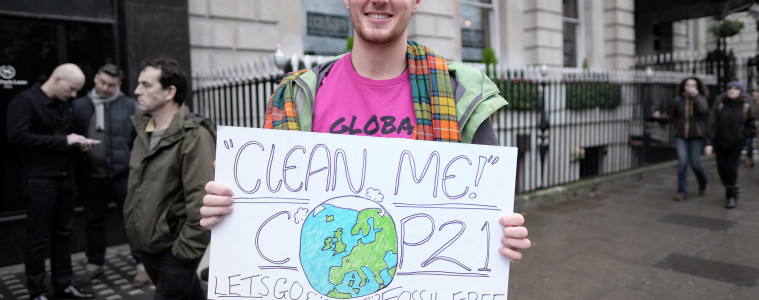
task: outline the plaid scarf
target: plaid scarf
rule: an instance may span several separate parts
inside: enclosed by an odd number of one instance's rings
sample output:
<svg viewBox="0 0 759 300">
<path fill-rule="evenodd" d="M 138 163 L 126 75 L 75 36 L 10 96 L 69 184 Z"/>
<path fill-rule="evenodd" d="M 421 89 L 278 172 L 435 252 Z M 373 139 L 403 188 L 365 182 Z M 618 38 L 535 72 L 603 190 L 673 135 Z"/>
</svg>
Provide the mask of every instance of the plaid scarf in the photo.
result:
<svg viewBox="0 0 759 300">
<path fill-rule="evenodd" d="M 454 142 L 460 142 L 460 136 L 457 119 L 457 114 L 450 76 L 446 61 L 426 47 L 409 40 L 407 50 L 407 55 L 412 96 L 416 119 L 416 126 L 414 132 L 414 139 Z M 286 75 L 267 104 L 264 128 L 288 130 L 299 130 L 297 115 L 294 103 L 296 85 L 295 78 L 309 70 L 303 70 Z"/>
</svg>

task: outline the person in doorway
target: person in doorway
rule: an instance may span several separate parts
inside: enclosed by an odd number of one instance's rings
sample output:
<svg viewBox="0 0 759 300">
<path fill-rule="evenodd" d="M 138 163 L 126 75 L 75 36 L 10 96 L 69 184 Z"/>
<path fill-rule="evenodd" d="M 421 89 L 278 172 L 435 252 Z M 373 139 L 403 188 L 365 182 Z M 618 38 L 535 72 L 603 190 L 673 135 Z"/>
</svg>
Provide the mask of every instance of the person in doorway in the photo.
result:
<svg viewBox="0 0 759 300">
<path fill-rule="evenodd" d="M 124 217 L 125 227 L 129 240 L 142 250 L 143 263 L 150 278 L 155 285 L 155 299 L 206 299 L 196 269 L 210 239 L 210 233 L 198 225 L 201 218 L 199 211 L 204 193 L 204 185 L 213 178 L 213 162 L 215 155 L 215 127 L 211 121 L 192 114 L 184 103 L 187 97 L 188 81 L 184 72 L 175 61 L 162 58 L 144 60 L 138 80 L 138 85 L 134 92 L 142 114 L 131 116 L 137 135 L 131 152 L 127 196 L 124 206 Z"/>
<path fill-rule="evenodd" d="M 354 44 L 351 52 L 310 69 L 289 74 L 282 81 L 267 105 L 265 128 L 366 135 L 378 137 L 391 137 L 444 142 L 458 142 L 495 145 L 497 140 L 490 118 L 491 114 L 508 103 L 499 95 L 497 86 L 479 70 L 460 64 L 448 62 L 428 48 L 407 39 L 407 28 L 411 17 L 417 10 L 422 0 L 397 0 L 383 1 L 361 0 L 344 0 L 344 5 L 349 11 L 354 30 Z M 209 229 L 232 211 L 232 190 L 216 182 L 209 182 L 206 187 L 201 225 Z M 530 248 L 523 216 L 515 213 L 500 217 L 500 224 L 504 226 L 500 254 L 514 261 L 520 260 L 523 256 L 518 250 Z M 363 124 L 373 116 L 381 116 L 387 120 L 396 120 L 395 130 L 370 132 L 345 130 L 344 120 L 355 118 L 357 123 Z"/>
<path fill-rule="evenodd" d="M 94 88 L 84 97 L 75 99 L 73 103 L 74 132 L 102 142 L 80 156 L 79 169 L 79 181 L 80 193 L 85 209 L 87 246 L 86 250 L 87 262 L 84 273 L 75 278 L 75 283 L 84 284 L 101 275 L 104 271 L 106 244 L 106 222 L 108 203 L 114 200 L 121 218 L 123 211 L 123 206 L 127 191 L 127 182 L 129 167 L 129 158 L 135 133 L 130 117 L 138 111 L 136 100 L 123 94 L 120 90 L 124 73 L 114 64 L 106 64 L 100 68 L 94 78 Z M 133 286 L 139 288 L 149 283 L 149 279 L 142 262 L 139 249 L 130 244 L 131 253 L 136 263 L 137 272 L 132 282 Z"/>
<path fill-rule="evenodd" d="M 661 115 L 655 113 L 653 117 L 664 121 L 671 121 L 675 123 L 675 144 L 678 158 L 677 189 L 674 201 L 685 200 L 688 196 L 687 168 L 689 164 L 697 178 L 699 189 L 699 195 L 704 195 L 707 189 L 708 178 L 701 165 L 701 156 L 704 149 L 704 138 L 707 134 L 707 121 L 709 114 L 709 109 L 707 100 L 708 90 L 700 79 L 696 77 L 689 77 L 682 80 L 678 88 L 678 93 L 670 103 L 667 112 Z"/>
<path fill-rule="evenodd" d="M 749 95 L 744 93 L 744 86 L 739 81 L 732 81 L 727 84 L 727 91 L 716 98 L 710 111 L 709 122 L 709 134 L 706 141 L 707 145 L 705 151 L 708 155 L 715 152 L 719 176 L 725 188 L 726 201 L 725 208 L 731 209 L 736 207 L 740 188 L 737 185 L 738 171 L 740 164 L 741 152 L 745 145 L 747 139 L 753 138 L 757 132 L 755 107 L 750 103 L 754 101 Z"/>
<path fill-rule="evenodd" d="M 24 262 L 29 298 L 37 300 L 48 300 L 48 292 L 45 286 L 45 260 L 47 247 L 50 246 L 50 254 L 51 281 L 56 298 L 90 299 L 95 296 L 91 293 L 83 291 L 72 285 L 71 236 L 73 230 L 75 200 L 77 195 L 76 184 L 74 175 L 77 152 L 90 150 L 97 141 L 72 132 L 71 106 L 68 100 L 75 97 L 84 84 L 85 76 L 79 67 L 69 62 L 56 67 L 49 78 L 41 85 L 37 84 L 15 96 L 9 105 L 7 113 L 7 133 L 9 144 L 18 149 L 22 176 L 21 192 L 27 205 L 27 226 Z"/>
</svg>

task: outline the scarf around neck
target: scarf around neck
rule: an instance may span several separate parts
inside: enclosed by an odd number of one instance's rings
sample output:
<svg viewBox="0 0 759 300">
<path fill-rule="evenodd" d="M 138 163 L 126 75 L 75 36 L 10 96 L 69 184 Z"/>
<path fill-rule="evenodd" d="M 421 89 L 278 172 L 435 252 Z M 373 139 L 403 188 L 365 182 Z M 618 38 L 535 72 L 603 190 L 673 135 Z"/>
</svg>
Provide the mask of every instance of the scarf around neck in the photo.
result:
<svg viewBox="0 0 759 300">
<path fill-rule="evenodd" d="M 104 122 L 104 108 L 105 104 L 115 101 L 118 97 L 122 95 L 121 91 L 117 90 L 112 96 L 105 98 L 101 98 L 96 92 L 95 87 L 88 93 L 88 97 L 89 97 L 95 109 L 96 126 L 96 130 L 101 131 L 105 129 Z"/>
<path fill-rule="evenodd" d="M 407 50 L 407 55 L 412 97 L 414 104 L 416 123 L 413 137 L 417 140 L 428 140 L 454 142 L 461 142 L 457 118 L 457 114 L 450 76 L 445 59 L 431 51 L 426 47 L 409 40 Z M 268 101 L 266 110 L 264 128 L 287 130 L 299 130 L 297 113 L 294 101 L 296 89 L 295 78 L 310 70 L 300 70 L 286 75 Z"/>
</svg>

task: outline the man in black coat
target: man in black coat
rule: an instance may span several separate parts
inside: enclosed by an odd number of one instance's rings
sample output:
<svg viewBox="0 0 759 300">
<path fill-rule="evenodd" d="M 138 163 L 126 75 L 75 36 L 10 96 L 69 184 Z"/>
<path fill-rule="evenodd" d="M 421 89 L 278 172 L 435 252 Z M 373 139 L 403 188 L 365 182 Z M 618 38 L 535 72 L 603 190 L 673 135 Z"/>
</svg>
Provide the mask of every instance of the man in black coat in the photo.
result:
<svg viewBox="0 0 759 300">
<path fill-rule="evenodd" d="M 47 291 L 44 284 L 46 249 L 50 240 L 52 284 L 57 298 L 94 298 L 92 293 L 83 292 L 72 286 L 72 269 L 70 251 L 70 237 L 73 230 L 74 206 L 77 192 L 74 175 L 77 151 L 88 151 L 97 141 L 72 132 L 71 109 L 67 100 L 74 98 L 83 85 L 85 78 L 80 68 L 73 64 L 68 63 L 56 67 L 48 80 L 42 85 L 37 84 L 15 96 L 7 108 L 7 133 L 9 144 L 18 149 L 22 175 L 21 191 L 27 206 L 27 230 L 25 248 L 25 270 L 30 299 L 47 299 Z"/>
<path fill-rule="evenodd" d="M 75 279 L 75 284 L 85 284 L 104 273 L 106 246 L 106 220 L 108 204 L 114 200 L 117 206 L 119 217 L 123 216 L 123 205 L 127 192 L 127 183 L 131 148 L 136 134 L 130 118 L 138 110 L 136 100 L 123 94 L 120 90 L 123 73 L 116 65 L 106 64 L 100 68 L 94 78 L 94 87 L 86 96 L 75 99 L 73 103 L 73 120 L 74 132 L 103 142 L 81 155 L 78 168 L 79 174 L 78 180 L 81 199 L 85 207 L 87 247 L 86 251 L 87 261 L 85 272 Z M 138 271 L 132 283 L 136 288 L 149 284 L 149 278 L 144 268 L 139 250 L 130 244 L 132 256 L 136 262 Z"/>
</svg>

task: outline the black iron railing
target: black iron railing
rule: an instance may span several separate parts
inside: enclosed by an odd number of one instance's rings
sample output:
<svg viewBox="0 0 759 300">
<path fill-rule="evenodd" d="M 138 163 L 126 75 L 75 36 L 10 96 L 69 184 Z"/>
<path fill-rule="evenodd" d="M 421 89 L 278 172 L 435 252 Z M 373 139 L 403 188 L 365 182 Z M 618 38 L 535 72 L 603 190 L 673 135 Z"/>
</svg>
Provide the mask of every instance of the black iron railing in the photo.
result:
<svg viewBox="0 0 759 300">
<path fill-rule="evenodd" d="M 492 119 L 501 145 L 518 148 L 517 192 L 521 193 L 561 185 L 588 178 L 616 173 L 655 163 L 675 159 L 674 136 L 669 124 L 656 122 L 650 117 L 656 110 L 666 114 L 667 102 L 674 98 L 676 86 L 687 74 L 674 72 L 627 70 L 605 71 L 592 71 L 576 69 L 551 69 L 542 77 L 535 68 L 501 70 L 494 80 L 499 87 L 501 95 L 511 103 L 493 115 Z M 211 118 L 219 125 L 258 127 L 262 125 L 265 105 L 279 80 L 274 75 L 254 78 L 231 78 L 216 80 L 203 79 L 203 84 L 196 83 L 193 100 L 195 111 Z M 716 84 L 716 76 L 700 75 L 713 88 Z"/>
</svg>

